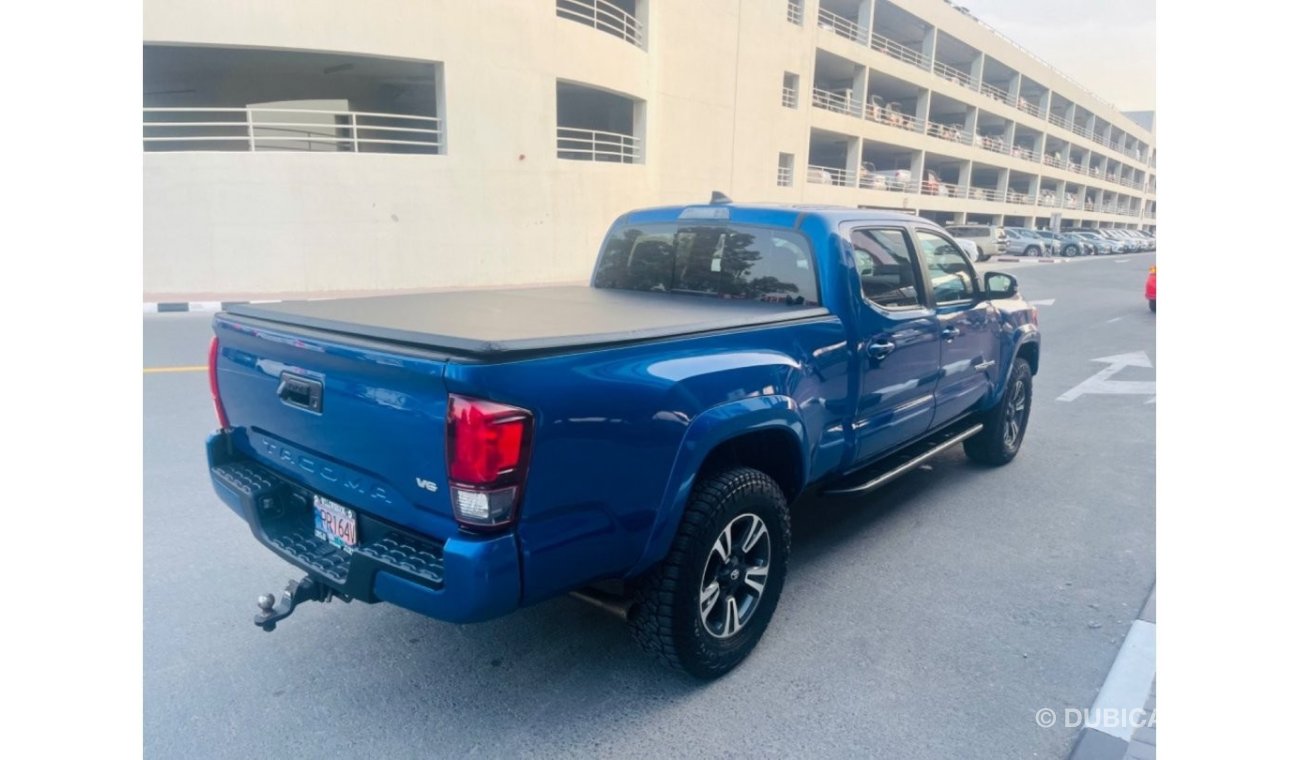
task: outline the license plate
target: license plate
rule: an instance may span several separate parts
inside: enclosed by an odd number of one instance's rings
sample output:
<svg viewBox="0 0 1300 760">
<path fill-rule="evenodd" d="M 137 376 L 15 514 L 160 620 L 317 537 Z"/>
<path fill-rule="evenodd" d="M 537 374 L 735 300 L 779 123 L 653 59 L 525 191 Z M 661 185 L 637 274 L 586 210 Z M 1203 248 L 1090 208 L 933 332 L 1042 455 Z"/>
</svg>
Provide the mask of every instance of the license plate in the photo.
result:
<svg viewBox="0 0 1300 760">
<path fill-rule="evenodd" d="M 357 544 L 357 524 L 355 511 L 319 495 L 313 495 L 314 531 L 317 538 L 350 552 Z"/>
</svg>

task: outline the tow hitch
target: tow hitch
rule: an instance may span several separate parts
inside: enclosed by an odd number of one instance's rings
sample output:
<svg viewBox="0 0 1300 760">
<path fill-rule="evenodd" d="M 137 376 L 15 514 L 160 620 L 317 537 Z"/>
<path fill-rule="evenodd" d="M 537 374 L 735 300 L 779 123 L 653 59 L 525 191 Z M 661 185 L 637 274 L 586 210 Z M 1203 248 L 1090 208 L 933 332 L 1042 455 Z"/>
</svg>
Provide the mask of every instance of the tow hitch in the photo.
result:
<svg viewBox="0 0 1300 760">
<path fill-rule="evenodd" d="M 254 624 L 269 632 L 274 630 L 278 621 L 288 617 L 300 603 L 312 601 L 327 602 L 336 595 L 331 589 L 308 576 L 299 581 L 290 581 L 282 592 L 278 602 L 273 594 L 268 593 L 260 595 L 256 601 L 260 612 L 254 616 Z M 345 597 L 338 597 L 346 601 L 350 600 Z"/>
</svg>

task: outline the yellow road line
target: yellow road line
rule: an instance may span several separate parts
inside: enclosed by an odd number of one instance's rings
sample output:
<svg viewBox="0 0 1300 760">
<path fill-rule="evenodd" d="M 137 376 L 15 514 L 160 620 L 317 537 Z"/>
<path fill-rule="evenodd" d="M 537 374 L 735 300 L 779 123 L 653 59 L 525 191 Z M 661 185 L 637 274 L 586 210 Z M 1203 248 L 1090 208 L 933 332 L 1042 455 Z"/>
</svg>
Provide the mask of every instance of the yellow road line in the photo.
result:
<svg viewBox="0 0 1300 760">
<path fill-rule="evenodd" d="M 194 365 L 192 366 L 156 367 L 147 367 L 143 369 L 144 374 L 157 373 L 169 373 L 192 372 L 199 372 L 208 370 L 206 365 Z"/>
</svg>

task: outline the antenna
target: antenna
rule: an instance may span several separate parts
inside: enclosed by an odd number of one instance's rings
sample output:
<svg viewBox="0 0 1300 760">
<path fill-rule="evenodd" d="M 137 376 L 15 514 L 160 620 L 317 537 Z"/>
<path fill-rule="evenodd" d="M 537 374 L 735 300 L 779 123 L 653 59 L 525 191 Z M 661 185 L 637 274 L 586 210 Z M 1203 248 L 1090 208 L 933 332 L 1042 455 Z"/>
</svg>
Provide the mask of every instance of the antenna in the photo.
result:
<svg viewBox="0 0 1300 760">
<path fill-rule="evenodd" d="M 710 200 L 710 205 L 730 204 L 734 202 L 725 194 L 720 191 L 714 190 Z"/>
</svg>

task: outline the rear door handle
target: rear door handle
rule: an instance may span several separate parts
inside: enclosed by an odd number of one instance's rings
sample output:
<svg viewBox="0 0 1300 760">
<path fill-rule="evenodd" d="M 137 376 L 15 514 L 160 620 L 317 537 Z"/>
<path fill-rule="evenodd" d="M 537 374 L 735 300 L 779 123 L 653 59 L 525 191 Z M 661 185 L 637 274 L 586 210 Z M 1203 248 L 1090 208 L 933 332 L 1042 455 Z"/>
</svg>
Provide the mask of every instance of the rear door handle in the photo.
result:
<svg viewBox="0 0 1300 760">
<path fill-rule="evenodd" d="M 946 341 L 951 341 L 958 337 L 961 333 L 960 329 L 954 326 L 944 328 L 941 332 L 941 337 Z"/>
<path fill-rule="evenodd" d="M 868 356 L 876 360 L 882 360 L 895 350 L 896 346 L 894 342 L 886 340 L 878 340 L 868 345 L 866 349 Z"/>
</svg>

